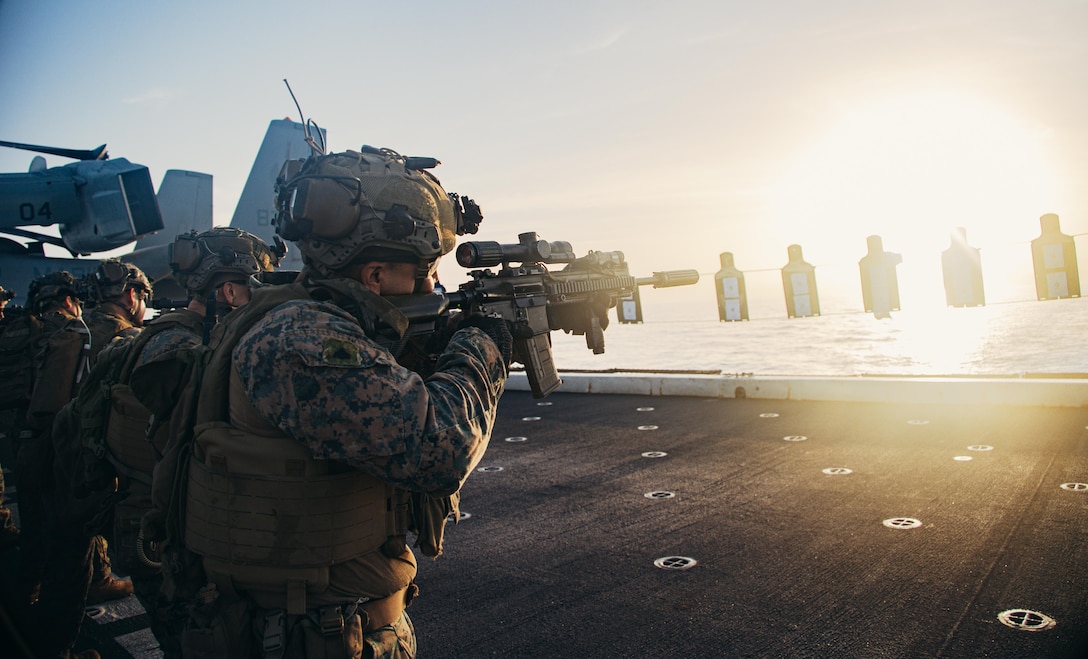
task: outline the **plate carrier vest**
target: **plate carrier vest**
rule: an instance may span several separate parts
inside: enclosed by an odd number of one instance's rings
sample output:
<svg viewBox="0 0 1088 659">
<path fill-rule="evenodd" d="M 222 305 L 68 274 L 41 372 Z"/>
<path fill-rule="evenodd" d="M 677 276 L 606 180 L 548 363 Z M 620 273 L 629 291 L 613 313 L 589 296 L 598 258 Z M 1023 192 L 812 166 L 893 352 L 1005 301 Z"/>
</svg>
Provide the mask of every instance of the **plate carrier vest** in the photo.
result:
<svg viewBox="0 0 1088 659">
<path fill-rule="evenodd" d="M 292 616 L 329 602 L 330 566 L 358 561 L 361 569 L 348 571 L 361 583 L 336 583 L 337 590 L 382 598 L 409 585 L 416 568 L 405 543 L 408 521 L 409 493 L 342 464 L 313 458 L 309 449 L 263 419 L 251 406 L 232 367 L 230 354 L 243 336 L 269 311 L 290 300 L 313 299 L 309 290 L 300 283 L 256 289 L 250 302 L 231 313 L 214 331 L 209 348 L 213 349 L 202 380 L 186 494 L 185 546 L 202 557 L 207 578 L 223 593 L 248 591 L 262 608 L 283 608 Z M 354 307 L 372 315 L 360 324 L 369 328 L 381 313 L 373 308 L 385 300 L 362 297 Z M 229 423 L 232 409 L 238 425 Z"/>
</svg>

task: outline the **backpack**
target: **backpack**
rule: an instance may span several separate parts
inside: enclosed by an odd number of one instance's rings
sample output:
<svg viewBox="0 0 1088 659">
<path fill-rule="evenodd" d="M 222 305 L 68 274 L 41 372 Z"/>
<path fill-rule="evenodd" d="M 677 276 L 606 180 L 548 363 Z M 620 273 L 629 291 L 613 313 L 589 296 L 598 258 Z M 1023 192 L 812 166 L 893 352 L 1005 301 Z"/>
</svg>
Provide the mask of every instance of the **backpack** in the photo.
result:
<svg viewBox="0 0 1088 659">
<path fill-rule="evenodd" d="M 28 311 L 10 312 L 0 323 L 0 410 L 25 408 L 29 403 L 35 379 L 34 362 L 43 328 L 42 320 Z"/>
<path fill-rule="evenodd" d="M 150 509 L 144 513 L 139 523 L 141 542 L 153 543 L 159 552 L 163 581 L 162 592 L 170 602 L 191 600 L 206 583 L 200 557 L 187 550 L 184 545 L 185 490 L 192 447 L 196 414 L 196 404 L 206 366 L 211 354 L 210 348 L 204 342 L 173 352 L 171 358 L 180 371 L 175 373 L 178 380 L 176 399 L 158 401 L 153 411 L 158 416 L 169 415 L 170 427 L 174 430 L 154 471 L 150 495 Z M 138 370 L 131 383 L 132 388 L 140 388 L 140 376 L 150 376 L 146 368 L 144 374 Z"/>
<path fill-rule="evenodd" d="M 163 424 L 151 423 L 155 418 L 144 404 L 146 385 L 141 389 L 130 386 L 129 381 L 137 362 L 154 336 L 165 330 L 181 327 L 195 333 L 192 320 L 167 314 L 153 320 L 142 332 L 119 337 L 102 349 L 91 368 L 83 378 L 76 396 L 58 412 L 54 421 L 54 470 L 58 485 L 64 484 L 59 495 L 71 520 L 82 524 L 90 534 L 111 534 L 113 559 L 129 572 L 154 567 L 137 538 L 152 481 L 152 472 L 167 438 Z M 121 495 L 113 494 L 117 476 L 128 483 Z M 170 379 L 172 373 L 162 373 L 162 378 Z"/>
<path fill-rule="evenodd" d="M 78 397 L 67 406 L 76 417 L 82 468 L 73 469 L 74 489 L 77 496 L 84 496 L 88 493 L 105 489 L 114 477 L 114 469 L 109 460 L 106 437 L 110 416 L 112 388 L 119 382 L 122 370 L 136 342 L 135 337 L 126 337 L 112 343 L 102 350 L 80 387 Z"/>
<path fill-rule="evenodd" d="M 143 436 L 149 441 L 155 436 L 160 424 L 134 393 L 130 380 L 138 359 L 151 339 L 159 332 L 182 325 L 168 314 L 156 319 L 140 332 L 117 338 L 100 351 L 90 371 L 85 377 L 74 405 L 79 419 L 79 444 L 82 448 L 83 468 L 75 473 L 77 487 L 84 491 L 101 490 L 118 474 L 149 486 L 154 463 L 145 456 L 134 459 L 134 455 L 111 455 L 109 438 L 119 436 L 130 437 Z"/>
</svg>

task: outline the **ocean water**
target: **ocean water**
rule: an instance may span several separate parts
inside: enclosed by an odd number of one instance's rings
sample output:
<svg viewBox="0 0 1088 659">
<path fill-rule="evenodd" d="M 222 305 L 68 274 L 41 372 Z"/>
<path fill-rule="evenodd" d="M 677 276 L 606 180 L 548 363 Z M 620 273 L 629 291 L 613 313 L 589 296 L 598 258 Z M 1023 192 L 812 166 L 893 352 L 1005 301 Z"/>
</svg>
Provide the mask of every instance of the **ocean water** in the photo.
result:
<svg viewBox="0 0 1088 659">
<path fill-rule="evenodd" d="M 823 305 L 824 315 L 790 319 L 785 317 L 784 302 L 750 309 L 752 321 L 719 323 L 713 289 L 700 282 L 700 290 L 672 298 L 658 290 L 642 297 L 644 323 L 618 324 L 614 314 L 605 335 L 605 354 L 594 355 L 586 348 L 584 337 L 552 332 L 554 357 L 559 370 L 702 370 L 732 374 L 828 376 L 877 375 L 958 375 L 1017 376 L 1039 374 L 1088 374 L 1088 299 L 1078 298 L 1060 300 L 1000 302 L 972 308 L 927 307 L 894 312 L 891 319 L 879 319 L 848 303 Z"/>
</svg>

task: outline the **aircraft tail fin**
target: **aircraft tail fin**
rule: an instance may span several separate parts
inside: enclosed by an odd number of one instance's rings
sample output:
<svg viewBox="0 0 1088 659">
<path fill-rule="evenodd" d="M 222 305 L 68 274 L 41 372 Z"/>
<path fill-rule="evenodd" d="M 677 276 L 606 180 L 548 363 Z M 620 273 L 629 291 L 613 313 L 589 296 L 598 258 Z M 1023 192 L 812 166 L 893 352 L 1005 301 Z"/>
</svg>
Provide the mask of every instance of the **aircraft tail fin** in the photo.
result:
<svg viewBox="0 0 1088 659">
<path fill-rule="evenodd" d="M 212 205 L 212 175 L 183 170 L 168 170 L 164 176 L 156 196 L 163 219 L 164 229 L 137 240 L 133 252 L 122 257 L 140 267 L 154 282 L 171 274 L 168 257 L 168 249 L 178 235 L 192 231 L 202 232 L 213 227 Z"/>
<path fill-rule="evenodd" d="M 229 226 L 244 230 L 256 235 L 270 245 L 274 243 L 274 228 L 271 222 L 275 215 L 275 182 L 285 161 L 293 159 L 304 159 L 313 154 L 305 139 L 305 125 L 287 119 L 271 121 L 250 172 Z M 284 269 L 301 269 L 301 255 L 292 248 L 279 266 Z M 324 143 L 324 130 L 318 142 Z"/>
<path fill-rule="evenodd" d="M 213 177 L 208 174 L 182 170 L 167 170 L 156 196 L 164 223 L 164 229 L 143 237 L 136 242 L 135 251 L 170 244 L 174 241 L 177 235 L 195 230 L 199 232 L 212 228 L 213 221 L 212 208 L 212 199 Z"/>
</svg>

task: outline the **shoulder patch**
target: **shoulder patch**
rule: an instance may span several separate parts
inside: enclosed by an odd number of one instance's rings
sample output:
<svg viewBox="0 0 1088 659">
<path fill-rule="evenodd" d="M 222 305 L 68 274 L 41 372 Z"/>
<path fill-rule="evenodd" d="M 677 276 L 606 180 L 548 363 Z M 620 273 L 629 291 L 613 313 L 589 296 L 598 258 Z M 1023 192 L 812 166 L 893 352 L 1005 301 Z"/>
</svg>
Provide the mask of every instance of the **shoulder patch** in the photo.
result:
<svg viewBox="0 0 1088 659">
<path fill-rule="evenodd" d="M 346 367 L 362 366 L 362 360 L 359 348 L 356 344 L 339 338 L 330 337 L 324 339 L 322 347 L 322 359 L 324 363 L 333 366 Z"/>
</svg>

